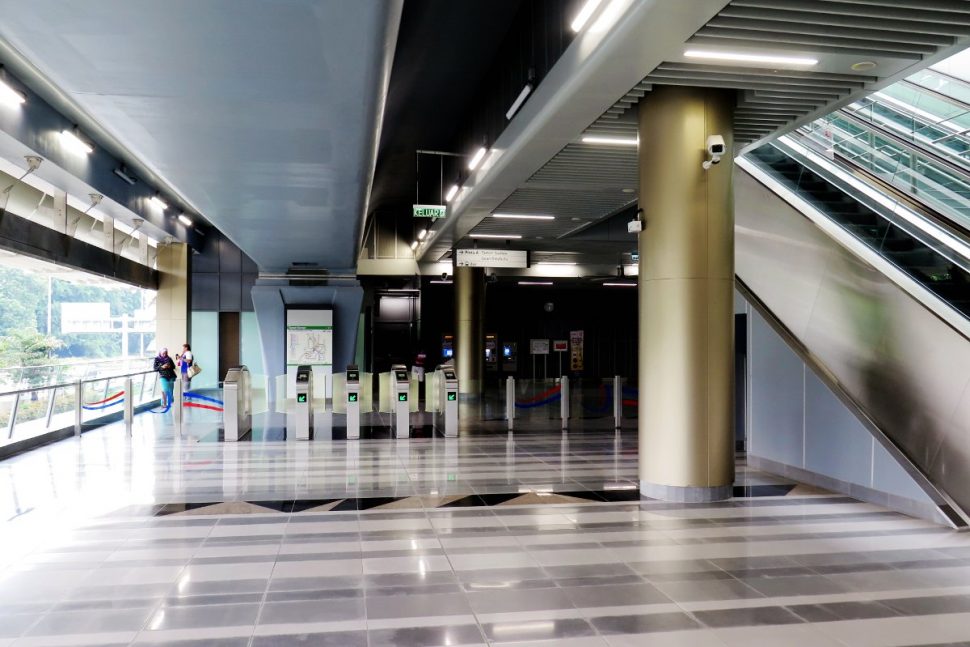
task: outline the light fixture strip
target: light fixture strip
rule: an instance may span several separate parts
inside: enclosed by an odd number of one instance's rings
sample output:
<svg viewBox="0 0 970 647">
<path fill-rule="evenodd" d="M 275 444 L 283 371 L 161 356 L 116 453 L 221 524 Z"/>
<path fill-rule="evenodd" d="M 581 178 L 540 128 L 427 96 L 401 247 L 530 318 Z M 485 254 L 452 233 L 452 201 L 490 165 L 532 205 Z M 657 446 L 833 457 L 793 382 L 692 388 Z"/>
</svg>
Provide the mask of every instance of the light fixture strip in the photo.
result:
<svg viewBox="0 0 970 647">
<path fill-rule="evenodd" d="M 475 238 L 505 239 L 521 239 L 523 235 L 515 234 L 493 234 L 475 233 L 471 233 L 468 237 Z"/>
<path fill-rule="evenodd" d="M 61 139 L 64 144 L 76 152 L 79 152 L 89 154 L 93 152 L 93 147 L 79 137 L 72 131 L 66 129 L 61 132 Z"/>
<path fill-rule="evenodd" d="M 168 204 L 157 195 L 156 195 L 151 198 L 152 205 L 153 204 L 160 209 L 164 210 L 168 208 Z"/>
<path fill-rule="evenodd" d="M 606 287 L 637 287 L 638 283 L 624 283 L 608 282 L 601 284 Z"/>
<path fill-rule="evenodd" d="M 488 150 L 484 147 L 480 147 L 476 152 L 471 159 L 468 164 L 468 168 L 473 171 L 478 167 L 484 158 Z"/>
<path fill-rule="evenodd" d="M 527 286 L 551 286 L 555 284 L 550 281 L 518 281 L 518 285 Z"/>
<path fill-rule="evenodd" d="M 639 142 L 637 138 L 631 138 L 593 135 L 587 135 L 582 137 L 581 141 L 584 143 L 595 144 L 633 146 L 637 146 Z"/>
<path fill-rule="evenodd" d="M 523 88 L 505 115 L 507 120 L 511 120 L 520 108 L 531 93 L 533 89 L 531 83 L 527 83 Z"/>
<path fill-rule="evenodd" d="M 178 219 L 183 225 L 187 227 L 191 227 L 193 223 L 191 219 L 190 219 L 183 213 L 178 215 Z"/>
<path fill-rule="evenodd" d="M 571 24 L 571 29 L 575 32 L 579 32 L 585 25 L 601 3 L 602 0 L 587 0 L 587 1 Z"/>
<path fill-rule="evenodd" d="M 499 219 L 510 219 L 533 220 L 554 220 L 556 216 L 550 215 L 524 214 L 507 214 L 493 213 L 491 217 Z"/>
<path fill-rule="evenodd" d="M 728 52 L 690 49 L 684 52 L 685 58 L 694 58 L 735 62 L 762 63 L 803 66 L 813 66 L 818 64 L 818 59 L 807 57 L 800 57 L 769 54 L 754 54 L 735 52 Z"/>
<path fill-rule="evenodd" d="M 455 197 L 459 190 L 459 186 L 457 184 L 453 184 L 449 189 L 445 196 L 445 202 L 451 202 L 454 197 Z"/>
<path fill-rule="evenodd" d="M 417 239 L 420 241 L 424 240 L 428 233 L 427 229 L 423 229 L 419 231 L 417 235 Z"/>
<path fill-rule="evenodd" d="M 542 262 L 537 262 L 536 265 L 539 266 L 575 266 L 578 264 L 575 262 L 569 262 L 547 261 Z"/>
</svg>

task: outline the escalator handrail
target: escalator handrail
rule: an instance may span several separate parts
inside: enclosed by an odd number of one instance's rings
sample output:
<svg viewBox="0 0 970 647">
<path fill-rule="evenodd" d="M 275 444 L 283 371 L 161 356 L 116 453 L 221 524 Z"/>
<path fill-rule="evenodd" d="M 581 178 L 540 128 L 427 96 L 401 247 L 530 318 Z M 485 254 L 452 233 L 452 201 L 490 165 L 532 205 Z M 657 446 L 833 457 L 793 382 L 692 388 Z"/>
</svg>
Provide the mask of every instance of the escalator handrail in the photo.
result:
<svg viewBox="0 0 970 647">
<path fill-rule="evenodd" d="M 953 104 L 965 110 L 970 111 L 970 104 L 956 97 L 952 96 L 933 88 L 928 87 L 913 80 L 912 76 L 900 82 L 914 87 L 931 94 L 945 101 Z M 929 71 L 940 76 L 953 83 L 959 85 L 966 87 L 970 92 L 970 82 L 930 67 Z"/>
</svg>

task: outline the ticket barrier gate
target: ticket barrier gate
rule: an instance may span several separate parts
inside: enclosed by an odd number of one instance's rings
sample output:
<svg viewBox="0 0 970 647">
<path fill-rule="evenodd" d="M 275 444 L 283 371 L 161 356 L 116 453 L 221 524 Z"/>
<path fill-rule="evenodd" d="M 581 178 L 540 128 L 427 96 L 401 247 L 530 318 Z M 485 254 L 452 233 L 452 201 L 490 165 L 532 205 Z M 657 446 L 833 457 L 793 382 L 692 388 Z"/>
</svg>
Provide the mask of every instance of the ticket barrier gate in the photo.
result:
<svg viewBox="0 0 970 647">
<path fill-rule="evenodd" d="M 392 408 L 392 428 L 397 439 L 410 438 L 410 406 L 409 402 L 410 382 L 408 370 L 405 366 L 400 364 L 391 366 L 392 394 L 393 400 L 391 404 Z"/>
<path fill-rule="evenodd" d="M 237 441 L 252 430 L 252 405 L 250 373 L 246 365 L 229 369 L 225 377 L 223 390 L 224 410 L 223 416 L 224 424 L 224 441 L 229 442 Z"/>
<path fill-rule="evenodd" d="M 313 426 L 313 376 L 312 367 L 308 365 L 302 365 L 297 368 L 295 384 L 296 389 L 295 396 L 296 400 L 295 405 L 294 420 L 296 428 L 296 440 L 309 440 L 311 430 Z"/>
<path fill-rule="evenodd" d="M 432 396 L 438 399 L 437 406 L 434 413 L 433 420 L 434 429 L 443 433 L 445 437 L 458 437 L 459 401 L 459 385 L 456 372 L 452 365 L 442 365 L 435 372 L 435 387 L 437 392 Z"/>
<path fill-rule="evenodd" d="M 346 417 L 347 439 L 360 439 L 360 396 L 361 386 L 360 371 L 356 365 L 348 365 L 346 375 Z"/>
</svg>

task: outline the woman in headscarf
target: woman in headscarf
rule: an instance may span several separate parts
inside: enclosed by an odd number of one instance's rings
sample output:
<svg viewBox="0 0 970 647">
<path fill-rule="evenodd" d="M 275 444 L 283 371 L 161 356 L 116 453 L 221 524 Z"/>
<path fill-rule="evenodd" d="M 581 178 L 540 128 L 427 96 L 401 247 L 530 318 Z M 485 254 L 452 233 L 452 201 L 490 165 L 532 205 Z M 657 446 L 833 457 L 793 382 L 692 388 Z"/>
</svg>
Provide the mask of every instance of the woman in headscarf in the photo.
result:
<svg viewBox="0 0 970 647">
<path fill-rule="evenodd" d="M 168 354 L 168 348 L 162 348 L 159 353 L 154 359 L 154 369 L 159 375 L 162 386 L 162 406 L 167 408 L 172 404 L 174 397 L 174 384 L 176 377 L 176 368 L 174 360 Z"/>
</svg>

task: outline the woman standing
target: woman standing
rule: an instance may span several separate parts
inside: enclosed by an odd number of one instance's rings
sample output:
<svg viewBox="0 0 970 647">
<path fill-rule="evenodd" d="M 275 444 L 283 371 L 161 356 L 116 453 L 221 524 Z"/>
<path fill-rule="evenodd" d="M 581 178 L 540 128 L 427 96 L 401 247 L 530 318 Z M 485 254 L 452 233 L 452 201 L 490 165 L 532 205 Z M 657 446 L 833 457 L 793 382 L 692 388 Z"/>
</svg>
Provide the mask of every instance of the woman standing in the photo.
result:
<svg viewBox="0 0 970 647">
<path fill-rule="evenodd" d="M 190 391 L 192 375 L 188 370 L 194 363 L 194 358 L 189 344 L 185 343 L 182 347 L 182 351 L 181 355 L 177 354 L 176 359 L 180 372 L 183 385 L 183 392 Z"/>
<path fill-rule="evenodd" d="M 162 406 L 167 408 L 172 405 L 174 398 L 174 384 L 176 377 L 176 367 L 174 361 L 168 354 L 168 348 L 162 348 L 159 353 L 154 359 L 154 369 L 159 375 L 162 386 Z"/>
</svg>

